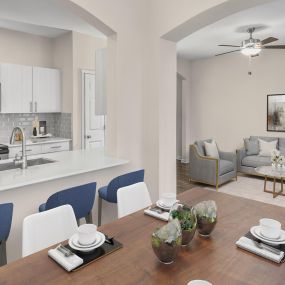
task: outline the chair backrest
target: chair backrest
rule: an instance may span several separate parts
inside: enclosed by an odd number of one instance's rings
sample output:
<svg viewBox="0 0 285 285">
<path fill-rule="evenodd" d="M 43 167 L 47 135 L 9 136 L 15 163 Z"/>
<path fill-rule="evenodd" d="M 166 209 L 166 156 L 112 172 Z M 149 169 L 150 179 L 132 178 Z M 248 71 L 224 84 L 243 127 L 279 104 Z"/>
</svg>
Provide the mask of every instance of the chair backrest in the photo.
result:
<svg viewBox="0 0 285 285">
<path fill-rule="evenodd" d="M 92 210 L 95 198 L 96 188 L 96 182 L 91 183 L 74 187 L 64 190 L 58 192 L 49 197 L 46 204 L 46 210 L 52 209 L 56 207 L 68 204 L 72 206 L 77 220 L 84 217 Z"/>
<path fill-rule="evenodd" d="M 74 212 L 70 205 L 65 205 L 46 211 L 34 214 L 26 217 L 23 222 L 22 247 L 22 257 L 26 256 L 41 250 L 55 244 L 63 241 L 70 238 L 76 232 L 78 227 Z"/>
<path fill-rule="evenodd" d="M 117 203 L 117 192 L 119 188 L 125 187 L 136 183 L 143 182 L 144 180 L 144 169 L 143 169 L 141 170 L 140 170 L 128 173 L 125 174 L 117 177 L 110 181 L 110 182 L 107 187 L 107 198 L 106 200 L 113 203 Z"/>
<path fill-rule="evenodd" d="M 118 189 L 117 195 L 118 201 L 118 218 L 120 218 L 140 210 L 149 206 L 152 204 L 148 189 L 147 188 L 146 184 L 144 182 L 140 182 L 135 184 Z"/>
<path fill-rule="evenodd" d="M 0 241 L 6 241 L 8 238 L 10 232 L 12 220 L 13 212 L 13 204 L 11 203 L 7 203 L 3 204 L 0 204 Z"/>
<path fill-rule="evenodd" d="M 197 150 L 199 155 L 204 156 L 206 155 L 205 148 L 205 142 L 209 142 L 209 143 L 213 140 L 211 139 L 207 139 L 203 140 L 195 141 L 194 144 L 195 145 L 197 146 Z"/>
</svg>

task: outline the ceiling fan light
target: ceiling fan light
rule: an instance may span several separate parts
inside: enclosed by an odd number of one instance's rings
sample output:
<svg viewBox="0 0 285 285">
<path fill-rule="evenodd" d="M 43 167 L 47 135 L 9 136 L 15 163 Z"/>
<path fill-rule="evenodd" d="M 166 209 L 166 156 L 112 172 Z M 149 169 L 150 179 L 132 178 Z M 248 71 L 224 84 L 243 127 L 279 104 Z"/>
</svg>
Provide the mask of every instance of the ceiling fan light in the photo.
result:
<svg viewBox="0 0 285 285">
<path fill-rule="evenodd" d="M 241 53 L 247 56 L 253 56 L 257 55 L 261 52 L 261 48 L 257 47 L 245 47 L 247 48 L 243 48 L 241 51 Z"/>
</svg>

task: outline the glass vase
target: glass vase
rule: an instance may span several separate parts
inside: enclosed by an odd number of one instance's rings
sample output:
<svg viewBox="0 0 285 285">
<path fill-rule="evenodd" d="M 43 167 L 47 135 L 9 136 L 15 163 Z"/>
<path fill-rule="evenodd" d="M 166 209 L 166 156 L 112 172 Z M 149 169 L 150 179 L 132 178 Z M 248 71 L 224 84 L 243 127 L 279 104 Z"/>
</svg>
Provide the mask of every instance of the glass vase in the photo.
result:
<svg viewBox="0 0 285 285">
<path fill-rule="evenodd" d="M 185 204 L 180 203 L 176 203 L 171 209 L 170 212 L 169 220 L 171 221 L 173 219 L 178 219 L 179 222 L 181 227 L 182 233 L 182 246 L 186 246 L 189 245 L 193 238 L 195 234 L 197 225 L 197 220 L 195 210 L 194 208 Z"/>
<path fill-rule="evenodd" d="M 209 200 L 211 201 L 205 201 L 198 203 L 195 207 L 197 219 L 197 229 L 200 236 L 205 237 L 209 237 L 216 225 L 217 221 L 217 207 L 215 201 Z"/>
</svg>

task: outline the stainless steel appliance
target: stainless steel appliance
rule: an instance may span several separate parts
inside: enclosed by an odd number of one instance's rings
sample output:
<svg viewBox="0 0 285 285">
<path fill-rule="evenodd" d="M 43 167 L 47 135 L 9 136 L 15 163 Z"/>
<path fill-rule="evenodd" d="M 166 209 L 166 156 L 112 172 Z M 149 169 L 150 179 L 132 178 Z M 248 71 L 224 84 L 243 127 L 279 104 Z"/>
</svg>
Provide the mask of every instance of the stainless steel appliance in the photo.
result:
<svg viewBox="0 0 285 285">
<path fill-rule="evenodd" d="M 7 159 L 9 158 L 9 149 L 7 145 L 0 144 L 0 160 Z"/>
</svg>

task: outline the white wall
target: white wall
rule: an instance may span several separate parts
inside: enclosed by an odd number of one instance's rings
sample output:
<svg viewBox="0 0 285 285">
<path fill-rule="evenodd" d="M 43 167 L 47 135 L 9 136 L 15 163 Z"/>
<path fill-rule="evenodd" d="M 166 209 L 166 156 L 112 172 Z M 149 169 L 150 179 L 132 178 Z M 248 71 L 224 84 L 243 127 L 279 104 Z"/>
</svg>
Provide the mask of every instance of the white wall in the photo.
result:
<svg viewBox="0 0 285 285">
<path fill-rule="evenodd" d="M 108 80 L 107 94 L 108 92 L 107 107 L 108 124 L 107 139 L 108 150 L 120 156 L 125 157 L 131 160 L 130 169 L 142 167 L 146 168 L 146 180 L 151 190 L 152 198 L 156 199 L 161 192 L 176 192 L 176 52 L 175 43 L 162 39 L 165 34 L 210 8 L 222 3 L 232 6 L 230 12 L 238 11 L 247 5 L 249 1 L 242 0 L 238 1 L 212 0 L 199 1 L 179 0 L 125 0 L 121 1 L 113 0 L 72 0 L 70 1 L 85 9 L 116 32 L 116 36 L 109 40 L 114 64 L 112 72 L 112 81 Z M 205 17 L 198 23 L 202 26 L 216 17 Z M 229 12 L 221 6 L 218 13 L 220 17 Z M 211 10 L 206 16 L 211 16 L 216 12 Z M 254 0 L 250 3 L 264 2 Z"/>
<path fill-rule="evenodd" d="M 6 29 L 0 28 L 0 37 L 1 41 L 0 46 L 0 62 L 12 63 L 16 64 L 29 65 L 41 66 L 46 67 L 51 67 L 53 63 L 53 44 L 51 39 L 46 37 L 38 36 L 26 33 L 14 31 Z"/>
<path fill-rule="evenodd" d="M 191 81 L 190 97 L 191 103 L 189 111 L 190 115 L 190 122 L 191 142 L 198 139 L 211 138 L 215 138 L 221 149 L 232 151 L 243 145 L 243 138 L 253 135 L 278 136 L 285 136 L 284 133 L 266 132 L 267 100 L 267 94 L 285 93 L 285 83 L 284 79 L 285 69 L 285 51 L 274 51 L 263 51 L 260 56 L 253 59 L 249 68 L 249 62 L 247 57 L 238 53 L 229 55 L 194 61 L 190 63 Z M 248 70 L 252 70 L 252 76 L 248 75 Z"/>
<path fill-rule="evenodd" d="M 176 156 L 178 160 L 181 160 L 182 158 L 182 87 L 183 79 L 181 75 L 177 73 L 177 93 L 176 120 Z"/>
<path fill-rule="evenodd" d="M 82 69 L 95 70 L 95 55 L 96 49 L 100 49 L 107 46 L 107 40 L 93 37 L 76 32 L 72 32 L 73 61 L 73 111 L 72 115 L 73 119 L 73 148 L 77 149 L 81 148 L 81 140 L 82 124 L 81 120 L 82 116 L 82 92 L 81 71 Z"/>
<path fill-rule="evenodd" d="M 182 132 L 181 136 L 182 150 L 182 162 L 186 163 L 189 162 L 189 154 L 190 134 L 191 130 L 190 129 L 190 86 L 190 80 L 191 76 L 190 71 L 190 63 L 188 60 L 177 57 L 177 71 L 184 79 L 182 82 Z"/>
<path fill-rule="evenodd" d="M 72 113 L 73 109 L 73 104 L 72 100 L 73 94 L 73 52 L 72 31 L 54 39 L 53 42 L 53 64 L 55 68 L 61 69 L 62 73 L 62 111 L 65 112 Z"/>
</svg>

